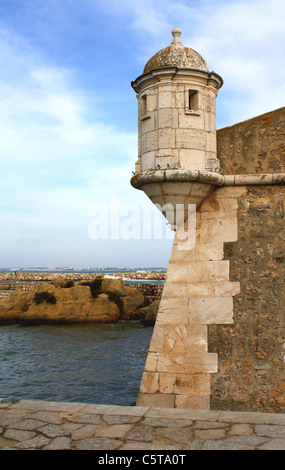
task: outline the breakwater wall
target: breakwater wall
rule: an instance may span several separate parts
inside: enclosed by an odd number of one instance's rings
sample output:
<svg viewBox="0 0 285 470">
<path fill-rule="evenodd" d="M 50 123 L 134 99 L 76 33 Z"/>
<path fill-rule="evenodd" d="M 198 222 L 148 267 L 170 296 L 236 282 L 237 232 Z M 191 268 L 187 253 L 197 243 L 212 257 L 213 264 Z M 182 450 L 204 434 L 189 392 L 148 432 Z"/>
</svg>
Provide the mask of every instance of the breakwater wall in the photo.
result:
<svg viewBox="0 0 285 470">
<path fill-rule="evenodd" d="M 133 287 L 139 290 L 143 295 L 145 300 L 145 304 L 146 306 L 150 304 L 154 301 L 159 299 L 160 300 L 162 293 L 164 284 L 153 284 L 147 283 L 149 284 L 138 283 L 134 283 L 132 284 L 127 284 L 131 287 Z"/>
<path fill-rule="evenodd" d="M 0 280 L 0 299 L 5 299 L 9 297 L 11 293 L 12 292 L 19 289 L 25 291 L 31 290 L 35 288 L 39 281 L 29 280 Z"/>
<path fill-rule="evenodd" d="M 26 291 L 35 288 L 39 281 L 32 281 L 4 280 L 0 280 L 0 291 L 13 291 L 19 289 Z"/>
<path fill-rule="evenodd" d="M 108 277 L 113 278 L 117 278 L 137 280 L 155 280 L 153 281 L 161 280 L 165 280 L 166 272 L 109 272 L 111 273 L 104 272 L 99 273 L 81 272 L 68 272 L 64 273 L 58 272 L 0 272 L 0 281 L 4 280 L 19 281 L 50 281 L 58 277 L 62 277 L 66 280 L 72 280 L 76 281 L 85 280 L 89 280 Z"/>
<path fill-rule="evenodd" d="M 40 279 L 15 279 L 0 279 L 0 298 L 4 299 L 9 297 L 12 292 L 18 289 L 25 291 L 31 290 L 35 288 L 39 282 L 51 282 L 51 280 L 58 276 L 44 278 L 44 276 Z M 161 298 L 163 288 L 163 284 L 159 284 L 148 282 L 147 284 L 138 282 L 138 283 L 133 282 L 128 284 L 131 287 L 135 288 L 140 291 L 143 295 L 145 299 L 145 304 L 146 306 L 153 302 L 153 301 Z M 65 279 L 71 279 L 75 281 L 90 279 L 89 277 L 83 278 L 80 275 L 80 279 L 64 276 Z M 96 277 L 90 278 L 92 279 Z"/>
</svg>

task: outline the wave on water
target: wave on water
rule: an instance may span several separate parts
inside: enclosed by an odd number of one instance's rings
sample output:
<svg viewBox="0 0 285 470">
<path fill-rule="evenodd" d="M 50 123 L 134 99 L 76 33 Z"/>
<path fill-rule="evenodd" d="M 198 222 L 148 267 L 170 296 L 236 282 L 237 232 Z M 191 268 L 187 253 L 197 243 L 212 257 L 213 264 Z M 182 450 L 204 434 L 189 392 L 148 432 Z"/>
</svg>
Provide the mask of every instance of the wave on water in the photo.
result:
<svg viewBox="0 0 285 470">
<path fill-rule="evenodd" d="M 132 283 L 143 284 L 141 283 L 150 284 L 163 284 L 164 282 L 164 280 L 154 279 L 134 278 L 124 277 L 110 274 L 106 274 L 105 276 L 104 274 L 104 278 L 113 279 L 118 279 L 122 278 L 125 283 Z"/>
<path fill-rule="evenodd" d="M 112 279 L 119 279 L 123 276 L 119 276 L 108 274 L 106 274 L 102 277 Z"/>
</svg>

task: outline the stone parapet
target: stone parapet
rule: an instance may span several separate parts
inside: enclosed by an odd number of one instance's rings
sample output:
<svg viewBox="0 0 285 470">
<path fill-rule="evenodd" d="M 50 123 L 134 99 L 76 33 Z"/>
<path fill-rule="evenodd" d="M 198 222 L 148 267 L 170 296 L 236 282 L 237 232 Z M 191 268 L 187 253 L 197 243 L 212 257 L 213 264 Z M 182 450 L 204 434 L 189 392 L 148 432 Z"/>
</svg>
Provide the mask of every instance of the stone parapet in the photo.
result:
<svg viewBox="0 0 285 470">
<path fill-rule="evenodd" d="M 228 175 L 258 174 L 281 173 L 285 173 L 285 107 L 283 107 L 251 119 L 217 130 L 217 157 L 220 162 L 223 174 Z"/>
<path fill-rule="evenodd" d="M 88 450 L 105 451 L 96 455 L 97 461 L 100 457 L 105 464 L 114 464 L 118 458 L 118 463 L 127 462 L 124 451 L 160 451 L 160 456 L 153 452 L 152 457 L 146 453 L 136 455 L 136 459 L 143 459 L 142 464 L 154 464 L 153 459 L 161 458 L 163 464 L 166 457 L 173 463 L 190 464 L 193 458 L 189 450 L 285 450 L 285 414 L 214 411 L 179 409 L 173 409 L 158 407 L 116 406 L 111 405 L 21 400 L 0 400 L 0 450 Z M 117 455 L 107 452 L 113 450 L 123 452 Z M 180 451 L 173 455 L 167 451 Z M 134 456 L 127 454 L 130 460 Z"/>
</svg>

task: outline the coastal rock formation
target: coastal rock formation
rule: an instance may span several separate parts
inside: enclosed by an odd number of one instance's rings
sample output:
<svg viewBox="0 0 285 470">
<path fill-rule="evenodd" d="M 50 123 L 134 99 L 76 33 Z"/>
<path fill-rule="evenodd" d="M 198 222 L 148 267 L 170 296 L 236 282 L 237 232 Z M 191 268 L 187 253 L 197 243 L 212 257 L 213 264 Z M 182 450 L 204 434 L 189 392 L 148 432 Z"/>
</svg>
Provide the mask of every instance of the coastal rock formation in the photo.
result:
<svg viewBox="0 0 285 470">
<path fill-rule="evenodd" d="M 160 301 L 160 299 L 157 299 L 147 306 L 140 309 L 138 313 L 140 321 L 145 325 L 148 326 L 154 326 L 156 319 L 159 307 Z"/>
<path fill-rule="evenodd" d="M 135 319 L 139 308 L 144 306 L 144 297 L 141 292 L 131 287 L 125 286 L 122 279 L 96 279 L 92 281 L 83 281 L 77 284 L 58 276 L 50 283 L 39 283 L 35 289 L 29 291 L 15 290 L 8 299 L 0 300 L 0 325 L 15 324 L 27 325 L 40 324 L 60 324 L 94 322 L 99 323 L 108 323 L 115 322 L 121 319 Z"/>
</svg>

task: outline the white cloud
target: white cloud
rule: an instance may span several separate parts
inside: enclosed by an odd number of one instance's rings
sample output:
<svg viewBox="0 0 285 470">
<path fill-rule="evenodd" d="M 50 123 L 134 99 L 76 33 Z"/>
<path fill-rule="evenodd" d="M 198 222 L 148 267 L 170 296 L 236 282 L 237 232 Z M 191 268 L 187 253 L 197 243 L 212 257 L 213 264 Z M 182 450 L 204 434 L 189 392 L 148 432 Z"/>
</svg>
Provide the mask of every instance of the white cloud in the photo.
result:
<svg viewBox="0 0 285 470">
<path fill-rule="evenodd" d="M 284 105 L 284 96 L 281 92 L 285 74 L 285 52 L 283 46 L 285 39 L 284 23 L 285 19 L 285 3 L 281 0 L 253 0 L 247 1 L 236 0 L 228 2 L 214 2 L 204 1 L 199 9 L 194 14 L 194 29 L 188 33 L 186 22 L 187 16 L 187 10 L 184 5 L 184 22 L 185 26 L 184 43 L 198 51 L 203 55 L 211 68 L 223 77 L 224 85 L 219 94 L 217 113 L 220 124 L 226 125 L 261 114 Z M 219 105 L 221 106 L 223 114 L 219 113 Z M 189 9 L 189 15 L 193 13 L 193 9 Z"/>
<path fill-rule="evenodd" d="M 119 83 L 134 79 L 135 69 L 142 69 L 146 61 L 156 52 L 170 43 L 172 28 L 177 24 L 182 30 L 181 42 L 201 53 L 212 69 L 223 77 L 224 85 L 219 93 L 217 105 L 218 128 L 284 106 L 285 59 L 284 55 L 285 31 L 285 0 L 182 0 L 175 2 L 171 0 L 107 0 L 103 3 L 96 0 L 67 0 L 59 5 L 59 13 L 54 17 L 53 11 L 40 1 L 33 0 L 26 9 L 27 17 L 7 24 L 6 29 L 0 28 L 0 155 L 1 236 L 2 244 L 19 253 L 21 240 L 29 240 L 29 227 L 34 239 L 41 239 L 48 243 L 45 233 L 55 242 L 58 230 L 69 235 L 79 231 L 87 235 L 89 206 L 98 202 L 110 202 L 110 194 L 120 196 L 121 202 L 129 201 L 143 203 L 147 200 L 143 193 L 132 188 L 129 181 L 137 156 L 137 134 L 133 131 L 136 120 L 136 104 L 133 108 L 135 114 L 128 116 L 125 111 L 123 125 L 120 112 L 126 100 L 137 101 L 132 91 L 119 93 Z M 100 69 L 99 89 L 91 84 Z M 112 61 L 116 53 L 116 64 L 122 64 L 122 70 L 114 69 Z M 109 81 L 101 86 L 100 81 L 104 73 Z M 75 54 L 68 39 L 73 46 L 79 44 Z M 56 7 L 58 2 L 53 0 L 48 4 Z M 112 121 L 107 123 L 106 116 L 111 116 Z M 63 51 L 68 51 L 68 57 L 63 57 Z M 87 16 L 89 31 L 85 28 Z M 107 42 L 101 40 L 100 31 Z M 111 89 L 113 83 L 117 92 Z M 119 38 L 119 45 L 114 43 Z"/>
<path fill-rule="evenodd" d="M 26 56 L 24 62 L 18 47 L 18 42 L 6 34 L 7 44 L 2 38 L 3 52 L 0 61 L 8 66 L 0 69 L 0 135 L 1 171 L 0 175 L 2 232 L 1 237 L 7 235 L 6 246 L 10 244 L 9 234 L 13 233 L 13 239 L 18 237 L 18 241 L 29 238 L 40 240 L 44 233 L 53 231 L 55 236 L 62 230 L 74 230 L 75 225 L 87 233 L 88 225 L 88 208 L 92 203 L 109 197 L 110 184 L 113 190 L 121 191 L 122 177 L 128 169 L 128 180 L 131 176 L 130 160 L 134 166 L 137 150 L 137 135 L 131 132 L 122 132 L 111 125 L 96 121 L 96 111 L 92 109 L 93 102 L 83 91 L 75 86 L 73 72 L 63 68 L 49 65 L 44 59 L 32 51 L 29 55 L 25 46 Z"/>
<path fill-rule="evenodd" d="M 136 136 L 132 133 L 118 131 L 114 126 L 96 121 L 96 111 L 93 107 L 94 103 L 89 101 L 90 97 L 74 86 L 72 72 L 62 68 L 35 62 L 33 54 L 27 56 L 24 66 L 20 58 L 17 66 L 17 59 L 20 55 L 19 51 L 7 46 L 7 57 L 2 56 L 2 62 L 9 64 L 11 56 L 13 63 L 13 73 L 7 76 L 7 68 L 0 70 L 0 101 L 1 155 L 9 158 L 6 162 L 8 168 L 13 160 L 21 165 L 28 164 L 39 168 L 39 163 L 46 161 L 57 166 L 57 171 L 64 171 L 68 162 L 74 165 L 80 163 L 84 172 L 86 158 L 90 165 L 91 157 L 99 168 L 114 159 L 116 154 L 125 155 L 124 159 L 117 162 L 118 166 L 123 165 L 133 152 Z M 89 179 L 96 178 L 96 174 L 92 175 L 86 170 L 85 177 Z"/>
<path fill-rule="evenodd" d="M 165 13 L 169 7 L 170 2 L 163 0 L 144 0 L 143 2 L 138 0 L 108 0 L 100 7 L 103 8 L 108 15 L 115 15 L 121 18 L 125 18 L 127 17 L 131 20 L 125 24 L 126 28 L 131 27 L 135 32 L 135 34 L 139 34 L 144 31 L 153 35 L 158 35 L 162 32 L 164 27 L 168 24 Z M 95 4 L 91 0 L 90 5 Z M 96 4 L 95 8 L 97 8 Z"/>
<path fill-rule="evenodd" d="M 124 27 L 129 30 L 128 36 L 133 38 L 142 66 L 158 50 L 170 44 L 172 27 L 178 25 L 182 30 L 181 40 L 187 46 L 200 52 L 213 70 L 224 78 L 224 85 L 219 94 L 217 113 L 219 126 L 228 125 L 285 105 L 283 89 L 285 70 L 285 50 L 283 46 L 285 42 L 285 0 L 215 0 L 198 0 L 174 2 L 170 0 L 159 1 L 149 0 L 145 2 L 124 0 L 119 1 L 107 0 L 105 7 L 109 12 L 109 16 L 114 15 L 121 19 L 127 16 L 129 20 Z"/>
</svg>

